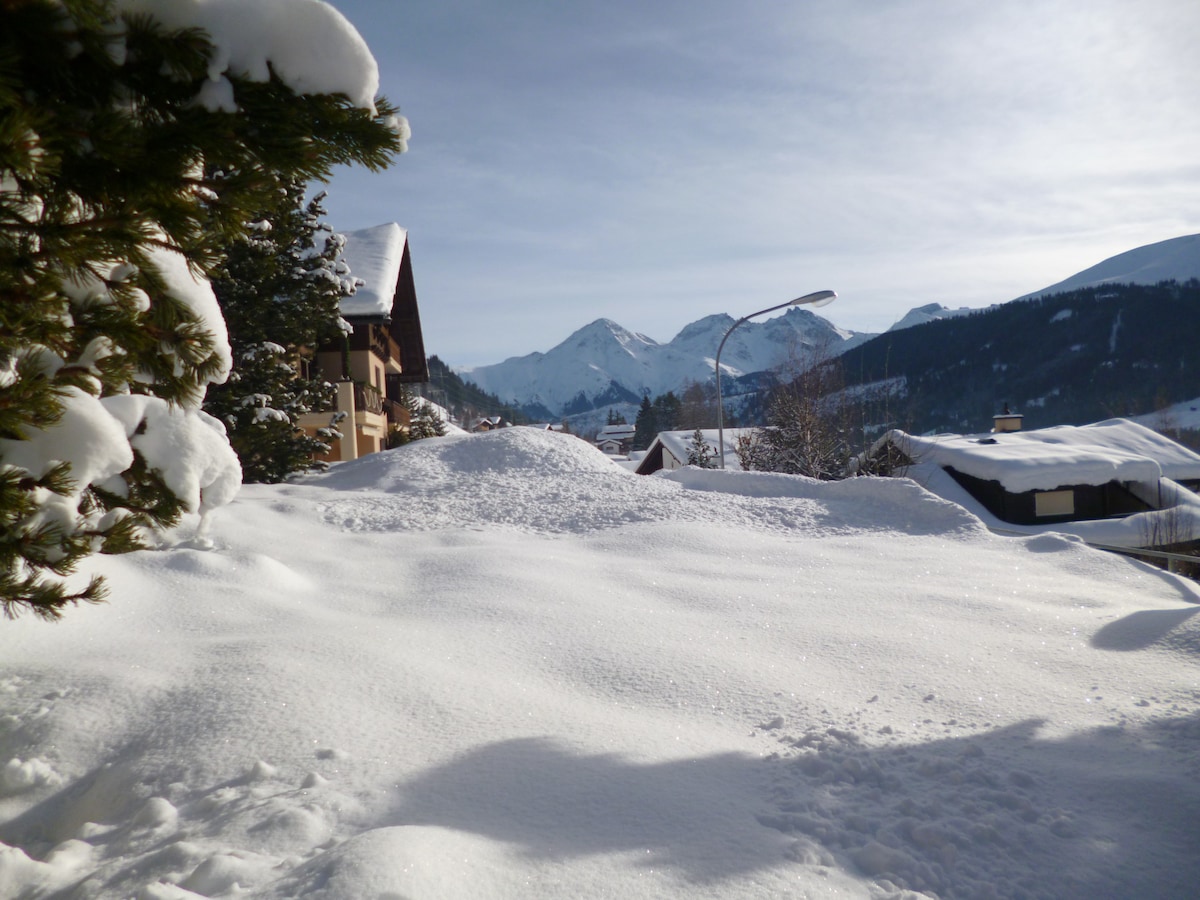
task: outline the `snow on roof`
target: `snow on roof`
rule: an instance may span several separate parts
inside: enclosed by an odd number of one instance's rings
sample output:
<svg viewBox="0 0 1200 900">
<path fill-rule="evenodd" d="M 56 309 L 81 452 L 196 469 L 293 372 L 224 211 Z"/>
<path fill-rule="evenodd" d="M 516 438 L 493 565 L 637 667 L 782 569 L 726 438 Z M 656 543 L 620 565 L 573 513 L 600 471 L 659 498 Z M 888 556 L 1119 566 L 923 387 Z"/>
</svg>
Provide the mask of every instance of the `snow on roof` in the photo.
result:
<svg viewBox="0 0 1200 900">
<path fill-rule="evenodd" d="M 978 518 L 990 529 L 1001 533 L 1033 535 L 1051 533 L 1071 534 L 1093 544 L 1121 547 L 1138 548 L 1152 545 L 1156 534 L 1175 533 L 1182 542 L 1200 537 L 1200 497 L 1164 478 L 1159 484 L 1164 508 L 1122 517 L 1027 525 L 1017 524 L 1001 520 L 935 463 L 919 462 L 904 473 L 930 492 L 963 508 Z"/>
<path fill-rule="evenodd" d="M 1088 443 L 1077 435 L 1070 435 L 1066 427 L 1038 431 L 967 435 L 944 434 L 920 437 L 897 431 L 892 433 L 893 442 L 915 461 L 930 463 L 981 479 L 999 482 L 1008 492 L 1019 493 L 1034 490 L 1051 490 L 1068 485 L 1100 485 L 1114 480 L 1124 482 L 1153 482 L 1162 477 L 1162 467 L 1152 458 L 1129 449 Z"/>
<path fill-rule="evenodd" d="M 689 452 L 692 448 L 696 429 L 659 432 L 654 441 L 659 443 L 677 459 L 683 462 L 687 460 Z M 725 468 L 730 469 L 740 469 L 741 465 L 736 453 L 736 442 L 739 435 L 755 433 L 758 428 L 724 428 Z M 718 448 L 721 442 L 718 429 L 700 429 L 705 444 L 712 450 L 714 462 L 718 455 Z"/>
<path fill-rule="evenodd" d="M 1174 480 L 1200 479 L 1200 455 L 1154 430 L 1134 421 L 1126 419 L 1112 419 L 1082 426 L 1059 426 L 1026 433 L 1051 443 L 1087 445 L 1133 453 L 1153 459 L 1161 468 L 1163 475 Z"/>
<path fill-rule="evenodd" d="M 969 435 L 946 434 L 917 437 L 897 430 L 891 433 L 893 442 L 915 461 L 931 463 L 982 479 L 998 481 L 1007 491 L 1018 493 L 1033 490 L 1049 490 L 1071 484 L 1101 485 L 1111 480 L 1153 482 L 1163 477 L 1179 480 L 1200 479 L 1200 455 L 1158 433 L 1128 419 L 1113 419 L 1082 426 L 1058 426 L 1031 431 Z"/>
<path fill-rule="evenodd" d="M 346 233 L 342 257 L 350 267 L 352 276 L 364 282 L 353 295 L 342 299 L 340 309 L 343 316 L 390 316 L 397 282 L 407 237 L 407 231 L 394 222 Z"/>
<path fill-rule="evenodd" d="M 597 442 L 607 439 L 621 439 L 632 437 L 636 431 L 636 426 L 631 424 L 614 424 L 602 427 L 596 437 Z"/>
<path fill-rule="evenodd" d="M 1072 534 L 1092 543 L 1135 548 L 1155 545 L 1157 535 L 1172 533 L 1182 542 L 1200 537 L 1200 498 L 1174 481 L 1200 478 L 1200 456 L 1158 433 L 1129 420 L 1115 419 L 1084 426 L 1058 426 L 1044 429 L 1000 434 L 914 436 L 892 431 L 891 441 L 914 460 L 906 474 L 930 491 L 969 510 L 993 530 L 1031 534 L 1058 532 Z M 1127 516 L 1046 524 L 1022 525 L 1000 520 L 946 472 L 947 468 L 988 481 L 997 481 L 1012 494 L 1080 485 L 1101 485 L 1113 480 L 1152 485 L 1162 507 Z"/>
</svg>

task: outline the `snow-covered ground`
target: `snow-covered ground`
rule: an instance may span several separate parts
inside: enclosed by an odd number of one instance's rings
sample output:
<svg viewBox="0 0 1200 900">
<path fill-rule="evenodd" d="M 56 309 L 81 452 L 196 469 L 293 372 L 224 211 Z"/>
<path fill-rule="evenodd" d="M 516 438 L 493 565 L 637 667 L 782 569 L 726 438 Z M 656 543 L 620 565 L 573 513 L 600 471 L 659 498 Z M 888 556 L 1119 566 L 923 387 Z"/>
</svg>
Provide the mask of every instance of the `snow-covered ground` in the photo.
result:
<svg viewBox="0 0 1200 900">
<path fill-rule="evenodd" d="M 634 477 L 573 436 L 516 428 L 419 442 L 288 486 L 249 486 L 211 522 L 212 550 L 179 535 L 173 548 L 95 561 L 113 588 L 110 604 L 73 610 L 57 625 L 26 618 L 0 624 L 0 893 L 2 898 L 439 898 L 1079 898 L 1193 898 L 1200 878 L 1200 592 L 1192 583 L 1059 536 L 998 538 L 969 514 L 904 480 L 861 479 L 827 485 L 789 476 L 689 469 L 652 477 Z"/>
<path fill-rule="evenodd" d="M 1200 430 L 1200 397 L 1192 400 L 1178 403 L 1153 413 L 1138 417 L 1133 420 L 1147 426 L 1167 432 L 1179 429 L 1195 431 Z"/>
</svg>

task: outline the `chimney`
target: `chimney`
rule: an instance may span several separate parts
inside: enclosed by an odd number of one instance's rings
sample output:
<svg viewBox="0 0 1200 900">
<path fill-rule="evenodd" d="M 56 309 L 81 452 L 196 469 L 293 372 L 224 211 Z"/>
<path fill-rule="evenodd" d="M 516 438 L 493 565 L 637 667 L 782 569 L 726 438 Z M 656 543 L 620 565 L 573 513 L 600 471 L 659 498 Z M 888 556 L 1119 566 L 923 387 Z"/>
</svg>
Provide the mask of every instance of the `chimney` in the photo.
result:
<svg viewBox="0 0 1200 900">
<path fill-rule="evenodd" d="M 993 416 L 993 433 L 1000 433 L 1021 431 L 1023 415 L 1011 412 L 1007 403 L 1005 403 L 1002 413 Z"/>
</svg>

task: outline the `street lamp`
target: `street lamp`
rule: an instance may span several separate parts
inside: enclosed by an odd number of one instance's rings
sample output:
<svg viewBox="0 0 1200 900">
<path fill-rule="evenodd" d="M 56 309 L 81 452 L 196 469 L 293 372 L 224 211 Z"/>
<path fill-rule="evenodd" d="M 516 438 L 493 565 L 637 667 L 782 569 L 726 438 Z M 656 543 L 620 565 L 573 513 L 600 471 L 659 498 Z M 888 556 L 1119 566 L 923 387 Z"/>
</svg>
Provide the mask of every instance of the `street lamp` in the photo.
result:
<svg viewBox="0 0 1200 900">
<path fill-rule="evenodd" d="M 721 379 L 720 356 L 725 343 L 734 330 L 747 321 L 754 318 L 787 307 L 803 305 L 810 305 L 819 307 L 827 305 L 837 298 L 837 294 L 831 290 L 824 290 L 805 295 L 781 304 L 745 316 L 735 322 L 725 334 L 717 350 L 715 366 L 718 401 L 718 437 L 719 441 L 718 456 L 721 470 L 725 468 L 725 460 L 723 434 L 723 401 L 721 387 Z"/>
</svg>

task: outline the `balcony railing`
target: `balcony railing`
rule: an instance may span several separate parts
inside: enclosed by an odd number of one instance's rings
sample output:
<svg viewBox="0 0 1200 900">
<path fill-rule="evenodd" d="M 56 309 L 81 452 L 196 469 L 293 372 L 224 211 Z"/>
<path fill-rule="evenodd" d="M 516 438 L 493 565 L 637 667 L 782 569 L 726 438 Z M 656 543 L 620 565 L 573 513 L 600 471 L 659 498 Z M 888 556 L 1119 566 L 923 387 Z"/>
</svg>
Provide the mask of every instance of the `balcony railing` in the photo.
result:
<svg viewBox="0 0 1200 900">
<path fill-rule="evenodd" d="M 380 391 L 372 385 L 362 382 L 355 382 L 354 387 L 354 396 L 355 410 L 382 415 L 384 410 L 384 399 Z"/>
<path fill-rule="evenodd" d="M 403 427 L 409 425 L 409 416 L 407 408 L 402 404 L 392 400 L 384 398 L 383 403 L 383 409 L 390 425 L 397 427 Z"/>
</svg>

